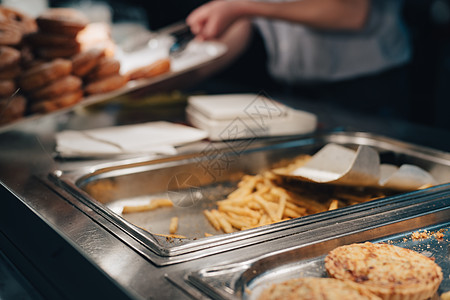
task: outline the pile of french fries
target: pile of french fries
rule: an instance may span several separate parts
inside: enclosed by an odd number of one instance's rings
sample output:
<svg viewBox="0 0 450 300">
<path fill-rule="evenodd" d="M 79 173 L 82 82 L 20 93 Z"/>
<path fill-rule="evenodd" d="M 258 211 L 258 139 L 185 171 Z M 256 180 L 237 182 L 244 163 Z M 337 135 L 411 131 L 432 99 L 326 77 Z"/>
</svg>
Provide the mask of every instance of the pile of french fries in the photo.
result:
<svg viewBox="0 0 450 300">
<path fill-rule="evenodd" d="M 266 171 L 256 175 L 245 175 L 238 184 L 236 189 L 223 200 L 217 201 L 215 208 L 202 210 L 204 215 L 215 230 L 227 233 L 253 228 L 322 212 L 375 199 L 385 195 L 370 193 L 335 189 L 331 191 L 303 189 L 292 187 L 286 187 L 279 174 L 290 174 L 292 170 L 305 164 L 311 157 L 307 155 L 303 155 L 293 160 L 287 166 Z M 148 204 L 137 206 L 124 207 L 122 214 L 147 211 L 174 205 L 170 199 L 153 199 Z M 178 217 L 173 217 L 170 222 L 169 229 L 169 237 L 184 237 L 176 235 L 179 224 Z M 205 232 L 205 236 L 212 235 Z"/>
<path fill-rule="evenodd" d="M 289 174 L 295 169 L 300 167 L 312 158 L 308 155 L 301 155 L 292 161 L 286 166 L 270 170 L 257 175 L 245 175 L 238 184 L 238 188 L 221 201 L 217 201 L 217 208 L 202 211 L 209 222 L 215 229 L 226 233 L 253 228 L 321 212 L 332 210 L 342 207 L 364 202 L 385 196 L 381 193 L 372 193 L 341 190 L 335 189 L 331 192 L 315 190 L 311 191 L 286 187 L 278 175 L 283 174 Z"/>
<path fill-rule="evenodd" d="M 307 197 L 298 195 L 290 192 L 276 184 L 277 175 L 269 171 L 267 171 L 262 174 L 252 176 L 247 175 L 240 181 L 236 190 L 229 194 L 227 198 L 217 202 L 217 209 L 205 210 L 203 212 L 207 219 L 216 230 L 220 230 L 226 233 L 230 233 L 239 230 L 243 230 L 270 224 L 324 211 L 338 208 L 338 200 L 332 199 L 329 205 L 325 205 Z"/>
</svg>

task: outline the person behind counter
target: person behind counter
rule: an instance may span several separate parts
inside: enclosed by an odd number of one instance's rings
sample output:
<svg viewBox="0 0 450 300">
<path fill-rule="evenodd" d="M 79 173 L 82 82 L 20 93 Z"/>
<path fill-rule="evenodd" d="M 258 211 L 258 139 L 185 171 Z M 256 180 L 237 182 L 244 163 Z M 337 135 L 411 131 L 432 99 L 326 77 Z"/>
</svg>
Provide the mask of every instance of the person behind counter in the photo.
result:
<svg viewBox="0 0 450 300">
<path fill-rule="evenodd" d="M 242 53 L 252 34 L 260 34 L 264 43 L 267 59 L 268 72 L 273 79 L 294 94 L 308 99 L 339 103 L 348 107 L 392 117 L 407 117 L 408 100 L 407 91 L 407 65 L 411 57 L 410 39 L 402 18 L 402 0 L 319 0 L 285 1 L 275 0 L 264 2 L 245 0 L 226 1 L 216 0 L 200 6 L 189 14 L 186 21 L 198 40 L 220 39 L 225 36 L 234 42 L 230 45 L 238 47 Z M 233 36 L 229 31 L 234 31 L 237 36 Z"/>
</svg>

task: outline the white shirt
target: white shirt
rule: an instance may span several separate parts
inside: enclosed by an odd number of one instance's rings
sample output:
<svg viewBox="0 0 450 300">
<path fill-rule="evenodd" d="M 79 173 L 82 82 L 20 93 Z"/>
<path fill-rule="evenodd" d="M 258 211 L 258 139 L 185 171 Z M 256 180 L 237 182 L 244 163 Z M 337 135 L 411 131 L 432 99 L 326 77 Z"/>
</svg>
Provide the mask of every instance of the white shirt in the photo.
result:
<svg viewBox="0 0 450 300">
<path fill-rule="evenodd" d="M 401 19 L 402 0 L 372 0 L 370 14 L 367 23 L 363 29 L 358 32 L 321 30 L 308 27 L 302 25 L 280 20 L 270 20 L 257 17 L 254 21 L 264 40 L 268 56 L 268 70 L 274 78 L 287 83 L 332 81 L 345 79 L 377 72 L 406 63 L 411 58 L 411 47 L 408 33 Z M 274 2 L 281 2 L 284 0 L 270 0 Z"/>
</svg>

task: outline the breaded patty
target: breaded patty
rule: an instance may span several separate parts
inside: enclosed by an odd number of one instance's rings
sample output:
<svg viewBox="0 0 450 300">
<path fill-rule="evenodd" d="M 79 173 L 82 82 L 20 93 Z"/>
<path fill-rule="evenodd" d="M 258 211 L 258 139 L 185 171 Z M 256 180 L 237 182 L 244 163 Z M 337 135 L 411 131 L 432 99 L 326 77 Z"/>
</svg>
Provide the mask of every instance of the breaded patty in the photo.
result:
<svg viewBox="0 0 450 300">
<path fill-rule="evenodd" d="M 327 271 L 331 277 L 343 280 L 350 280 L 362 284 L 367 287 L 370 291 L 384 299 L 427 299 L 433 296 L 436 292 L 443 278 L 442 270 L 433 260 L 415 251 L 388 244 L 375 244 L 367 242 L 360 244 L 352 244 L 339 247 L 331 251 L 325 258 L 325 266 Z"/>
<path fill-rule="evenodd" d="M 361 285 L 350 281 L 345 281 L 329 278 L 315 278 L 309 277 L 307 278 L 297 278 L 274 284 L 268 289 L 262 292 L 262 293 L 258 300 L 311 300 L 339 300 L 343 299 L 350 300 L 377 300 L 382 299 L 371 293 L 368 289 Z"/>
</svg>

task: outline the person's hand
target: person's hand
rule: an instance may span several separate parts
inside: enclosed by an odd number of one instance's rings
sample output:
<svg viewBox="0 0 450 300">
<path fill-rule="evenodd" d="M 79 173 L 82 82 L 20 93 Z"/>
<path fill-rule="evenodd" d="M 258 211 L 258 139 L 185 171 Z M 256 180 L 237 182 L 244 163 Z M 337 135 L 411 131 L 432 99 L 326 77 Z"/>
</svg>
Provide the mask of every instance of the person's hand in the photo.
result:
<svg viewBox="0 0 450 300">
<path fill-rule="evenodd" d="M 239 3 L 238 1 L 232 1 L 216 0 L 203 5 L 192 11 L 186 20 L 187 23 L 190 27 L 191 31 L 195 34 L 197 39 L 202 40 L 207 40 L 220 37 L 232 24 L 240 18 Z"/>
</svg>

